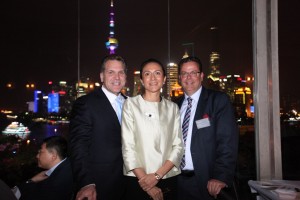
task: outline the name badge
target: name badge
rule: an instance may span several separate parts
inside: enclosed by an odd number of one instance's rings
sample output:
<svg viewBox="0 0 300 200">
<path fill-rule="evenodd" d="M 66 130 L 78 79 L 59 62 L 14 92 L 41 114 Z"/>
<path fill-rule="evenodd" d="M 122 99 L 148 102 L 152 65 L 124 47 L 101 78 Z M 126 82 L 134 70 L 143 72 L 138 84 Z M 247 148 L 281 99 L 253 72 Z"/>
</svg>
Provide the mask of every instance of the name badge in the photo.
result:
<svg viewBox="0 0 300 200">
<path fill-rule="evenodd" d="M 209 118 L 206 118 L 198 120 L 197 119 L 196 124 L 198 129 L 208 127 L 210 126 L 210 123 Z"/>
</svg>

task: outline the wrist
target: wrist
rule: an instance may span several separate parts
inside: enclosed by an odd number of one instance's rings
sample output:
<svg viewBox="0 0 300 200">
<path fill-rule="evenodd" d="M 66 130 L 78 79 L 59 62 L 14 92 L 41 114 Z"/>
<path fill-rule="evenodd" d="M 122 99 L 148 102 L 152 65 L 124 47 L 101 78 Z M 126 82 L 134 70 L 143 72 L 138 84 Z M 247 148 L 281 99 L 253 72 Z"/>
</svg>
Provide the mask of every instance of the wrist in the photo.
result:
<svg viewBox="0 0 300 200">
<path fill-rule="evenodd" d="M 31 179 L 29 179 L 25 182 L 28 183 L 32 183 L 35 182 Z"/>
<path fill-rule="evenodd" d="M 158 181 L 162 178 L 159 174 L 155 172 L 154 175 L 156 180 Z"/>
</svg>

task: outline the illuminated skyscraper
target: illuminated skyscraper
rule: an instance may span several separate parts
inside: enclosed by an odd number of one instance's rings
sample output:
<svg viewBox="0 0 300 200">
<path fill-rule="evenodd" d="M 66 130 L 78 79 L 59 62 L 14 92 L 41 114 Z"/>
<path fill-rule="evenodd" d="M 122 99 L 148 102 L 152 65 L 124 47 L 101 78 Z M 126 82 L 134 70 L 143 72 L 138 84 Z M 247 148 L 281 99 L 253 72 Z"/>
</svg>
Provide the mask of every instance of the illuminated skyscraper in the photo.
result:
<svg viewBox="0 0 300 200">
<path fill-rule="evenodd" d="M 211 30 L 212 40 L 212 47 L 211 51 L 209 64 L 210 66 L 210 75 L 214 77 L 215 78 L 219 77 L 221 73 L 220 72 L 220 57 L 218 45 L 218 27 L 211 27 L 210 30 Z"/>
<path fill-rule="evenodd" d="M 210 71 L 207 77 L 210 88 L 217 90 L 220 90 L 220 74 L 221 76 L 220 68 L 221 60 L 220 55 L 218 49 L 218 27 L 212 27 L 210 28 L 212 35 L 212 51 L 211 51 L 209 63 Z"/>
<path fill-rule="evenodd" d="M 141 94 L 142 94 L 142 84 L 140 80 L 140 71 L 134 71 L 134 85 L 133 94 L 131 95 L 135 96 Z"/>
<path fill-rule="evenodd" d="M 167 78 L 166 82 L 167 86 L 167 96 L 170 97 L 172 96 L 172 91 L 173 87 L 177 84 L 178 86 L 178 69 L 177 64 L 173 63 L 169 63 L 167 66 Z"/>
<path fill-rule="evenodd" d="M 118 41 L 114 36 L 115 32 L 114 34 L 114 12 L 113 7 L 114 9 L 113 0 L 111 0 L 111 4 L 110 17 L 109 25 L 110 29 L 108 40 L 106 43 L 106 48 L 110 50 L 110 54 L 114 54 L 115 52 L 115 50 L 118 46 Z"/>
</svg>

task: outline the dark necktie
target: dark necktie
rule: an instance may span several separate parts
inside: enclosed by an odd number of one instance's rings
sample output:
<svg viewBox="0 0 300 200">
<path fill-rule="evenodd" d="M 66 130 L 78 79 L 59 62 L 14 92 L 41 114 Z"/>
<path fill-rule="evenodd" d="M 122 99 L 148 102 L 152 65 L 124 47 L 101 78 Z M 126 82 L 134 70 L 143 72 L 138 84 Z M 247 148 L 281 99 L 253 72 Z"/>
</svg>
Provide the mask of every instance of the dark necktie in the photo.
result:
<svg viewBox="0 0 300 200">
<path fill-rule="evenodd" d="M 184 144 L 185 147 L 186 145 L 186 141 L 188 133 L 189 124 L 191 112 L 192 104 L 192 98 L 188 97 L 187 99 L 188 103 L 186 111 L 184 117 L 182 125 L 182 132 Z M 186 163 L 185 162 L 185 154 L 184 154 L 180 165 L 181 169 L 184 168 Z"/>
</svg>

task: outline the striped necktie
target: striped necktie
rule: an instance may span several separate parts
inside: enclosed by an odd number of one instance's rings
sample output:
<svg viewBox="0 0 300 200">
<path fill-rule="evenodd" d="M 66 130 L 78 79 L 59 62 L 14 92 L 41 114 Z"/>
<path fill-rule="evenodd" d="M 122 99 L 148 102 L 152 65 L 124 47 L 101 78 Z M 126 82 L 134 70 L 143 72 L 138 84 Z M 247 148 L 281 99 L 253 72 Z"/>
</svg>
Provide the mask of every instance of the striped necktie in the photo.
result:
<svg viewBox="0 0 300 200">
<path fill-rule="evenodd" d="M 186 141 L 188 133 L 189 124 L 191 112 L 192 104 L 192 98 L 188 97 L 187 99 L 188 103 L 186 111 L 184 117 L 182 125 L 182 132 L 184 144 L 184 146 L 186 145 Z M 183 169 L 184 168 L 186 163 L 185 162 L 185 156 L 184 154 L 180 165 L 181 169 Z"/>
</svg>

